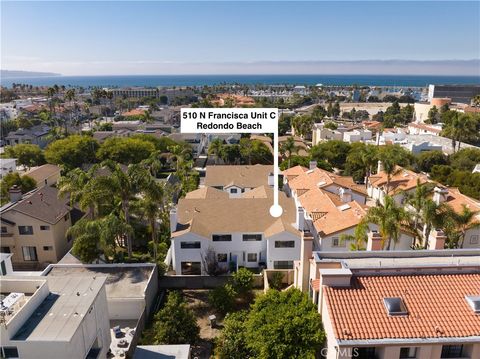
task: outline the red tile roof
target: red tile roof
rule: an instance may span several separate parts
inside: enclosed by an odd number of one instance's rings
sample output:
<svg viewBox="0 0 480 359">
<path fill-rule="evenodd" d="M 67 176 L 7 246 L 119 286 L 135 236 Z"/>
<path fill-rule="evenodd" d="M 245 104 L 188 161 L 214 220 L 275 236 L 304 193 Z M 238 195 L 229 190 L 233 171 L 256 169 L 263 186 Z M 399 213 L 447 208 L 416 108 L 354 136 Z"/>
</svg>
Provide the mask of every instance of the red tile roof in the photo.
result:
<svg viewBox="0 0 480 359">
<path fill-rule="evenodd" d="M 430 338 L 465 337 L 480 335 L 480 315 L 475 313 L 465 299 L 467 295 L 480 296 L 480 273 L 469 274 L 415 275 L 381 276 L 361 276 L 353 277 L 351 288 L 325 287 L 325 294 L 327 306 L 336 338 L 340 340 L 401 339 Z M 409 315 L 403 316 L 389 316 L 383 302 L 385 297 L 402 297 Z"/>
</svg>

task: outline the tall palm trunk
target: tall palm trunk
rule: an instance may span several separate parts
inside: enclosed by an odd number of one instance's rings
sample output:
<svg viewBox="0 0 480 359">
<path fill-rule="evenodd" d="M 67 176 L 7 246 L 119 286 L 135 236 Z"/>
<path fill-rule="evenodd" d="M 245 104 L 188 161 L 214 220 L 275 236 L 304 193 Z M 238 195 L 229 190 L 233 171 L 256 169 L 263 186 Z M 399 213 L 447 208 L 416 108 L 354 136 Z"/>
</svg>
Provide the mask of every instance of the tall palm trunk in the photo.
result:
<svg viewBox="0 0 480 359">
<path fill-rule="evenodd" d="M 129 219 L 129 210 L 128 199 L 123 199 L 122 202 L 122 207 L 125 217 L 125 221 L 127 224 L 128 225 L 130 224 Z M 132 239 L 130 233 L 127 232 L 126 236 L 127 240 L 127 251 L 129 259 L 133 258 L 132 257 Z"/>
</svg>

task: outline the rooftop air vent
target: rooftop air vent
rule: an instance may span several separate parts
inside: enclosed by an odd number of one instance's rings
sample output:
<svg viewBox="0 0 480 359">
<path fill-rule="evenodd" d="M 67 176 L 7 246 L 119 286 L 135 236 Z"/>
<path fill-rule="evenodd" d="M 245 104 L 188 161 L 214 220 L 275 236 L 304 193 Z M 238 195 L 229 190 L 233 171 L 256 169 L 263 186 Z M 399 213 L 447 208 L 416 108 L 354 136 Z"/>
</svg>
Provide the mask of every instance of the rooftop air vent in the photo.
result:
<svg viewBox="0 0 480 359">
<path fill-rule="evenodd" d="M 391 316 L 407 315 L 409 313 L 408 312 L 404 303 L 402 299 L 398 297 L 392 297 L 388 298 L 384 298 L 384 304 L 386 308 L 388 314 Z"/>
<path fill-rule="evenodd" d="M 480 296 L 465 296 L 465 298 L 467 302 L 475 313 L 480 313 Z"/>
</svg>

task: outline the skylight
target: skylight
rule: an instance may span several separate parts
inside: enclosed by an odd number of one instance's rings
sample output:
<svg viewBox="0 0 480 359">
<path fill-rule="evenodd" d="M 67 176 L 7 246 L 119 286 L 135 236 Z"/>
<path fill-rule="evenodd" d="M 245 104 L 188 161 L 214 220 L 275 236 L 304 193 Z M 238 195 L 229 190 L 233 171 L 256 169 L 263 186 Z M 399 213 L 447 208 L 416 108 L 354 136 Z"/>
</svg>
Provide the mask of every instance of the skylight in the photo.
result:
<svg viewBox="0 0 480 359">
<path fill-rule="evenodd" d="M 480 313 L 480 296 L 465 296 L 465 298 L 468 303 L 471 307 L 474 312 L 476 313 Z"/>
<path fill-rule="evenodd" d="M 347 210 L 351 208 L 349 204 L 345 204 L 338 207 L 338 209 L 342 211 L 343 211 Z"/>
<path fill-rule="evenodd" d="M 406 315 L 409 313 L 408 312 L 402 298 L 396 297 L 392 297 L 390 298 L 384 298 L 384 304 L 386 308 L 387 312 L 390 316 Z"/>
</svg>

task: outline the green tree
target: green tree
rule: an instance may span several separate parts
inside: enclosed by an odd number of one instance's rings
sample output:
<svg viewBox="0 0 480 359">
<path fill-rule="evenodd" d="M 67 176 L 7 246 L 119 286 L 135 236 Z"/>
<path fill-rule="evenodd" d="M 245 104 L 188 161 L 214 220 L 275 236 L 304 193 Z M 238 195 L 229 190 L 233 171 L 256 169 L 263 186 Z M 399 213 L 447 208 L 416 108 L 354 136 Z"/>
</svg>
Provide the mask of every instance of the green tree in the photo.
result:
<svg viewBox="0 0 480 359">
<path fill-rule="evenodd" d="M 427 198 L 422 199 L 421 209 L 419 213 L 421 220 L 424 226 L 424 248 L 427 249 L 429 245 L 429 238 L 432 228 L 443 228 L 448 220 L 451 218 L 454 212 L 452 210 L 447 204 L 443 203 L 438 204 L 432 200 Z"/>
<path fill-rule="evenodd" d="M 310 154 L 311 158 L 319 163 L 326 161 L 333 167 L 343 169 L 346 161 L 347 156 L 351 149 L 351 145 L 343 141 L 331 140 L 332 141 L 322 142 L 314 146 L 310 150 Z"/>
<path fill-rule="evenodd" d="M 384 247 L 387 242 L 386 250 L 390 250 L 392 242 L 396 244 L 400 237 L 403 224 L 410 222 L 410 215 L 403 207 L 397 205 L 392 197 L 386 195 L 384 198 L 384 204 L 377 203 L 377 206 L 371 207 L 368 210 L 367 214 L 363 219 L 368 223 L 373 223 L 377 225 L 379 229 L 379 232 L 382 238 L 382 247 Z"/>
<path fill-rule="evenodd" d="M 291 136 L 287 138 L 285 142 L 280 145 L 280 152 L 282 155 L 287 157 L 288 164 L 288 168 L 290 168 L 290 159 L 293 153 L 298 153 L 299 148 L 295 143 L 295 139 Z"/>
<path fill-rule="evenodd" d="M 208 149 L 208 153 L 209 155 L 213 155 L 215 159 L 215 164 L 218 164 L 218 159 L 220 158 L 223 151 L 223 140 L 219 138 L 214 138 L 211 142 Z"/>
<path fill-rule="evenodd" d="M 477 216 L 480 212 L 478 211 L 473 211 L 465 205 L 462 205 L 462 211 L 453 213 L 451 218 L 452 218 L 455 227 L 456 237 L 458 241 L 455 245 L 456 247 L 463 248 L 466 234 L 468 230 L 480 227 L 480 221 L 476 220 Z"/>
<path fill-rule="evenodd" d="M 425 122 L 430 124 L 434 124 L 438 123 L 440 115 L 440 114 L 436 106 L 432 106 L 428 113 L 428 116 L 426 121 Z"/>
<path fill-rule="evenodd" d="M 333 118 L 338 118 L 338 115 L 339 117 L 341 111 L 340 109 L 340 105 L 338 101 L 337 100 L 333 106 L 332 110 L 332 114 Z"/>
<path fill-rule="evenodd" d="M 346 158 L 345 169 L 346 174 L 352 176 L 354 180 L 359 181 L 365 181 L 365 183 L 368 183 L 368 179 L 371 175 L 378 161 L 378 151 L 376 146 L 363 143 L 359 142 L 357 143 L 353 143 L 349 152 Z"/>
<path fill-rule="evenodd" d="M 419 171 L 428 172 L 432 171 L 431 170 L 434 165 L 447 165 L 449 162 L 448 158 L 444 155 L 442 151 L 426 151 L 422 152 L 415 157 L 415 161 L 416 169 Z"/>
<path fill-rule="evenodd" d="M 253 358 L 253 355 L 251 351 L 247 346 L 246 330 L 245 323 L 248 317 L 248 311 L 240 311 L 238 312 L 229 313 L 224 320 L 224 326 L 219 336 L 216 341 L 215 354 L 221 359 L 240 359 Z"/>
<path fill-rule="evenodd" d="M 223 286 L 218 287 L 209 292 L 208 298 L 211 305 L 219 312 L 224 315 L 229 312 L 234 308 L 236 292 L 231 284 L 228 283 Z"/>
<path fill-rule="evenodd" d="M 253 273 L 249 270 L 245 268 L 240 268 L 238 271 L 233 274 L 232 279 L 233 288 L 238 294 L 245 295 L 249 292 L 250 292 L 253 286 Z"/>
<path fill-rule="evenodd" d="M 0 188 L 1 186 L 1 203 L 2 205 L 10 201 L 9 194 L 9 189 L 15 186 L 19 187 L 22 193 L 26 193 L 36 188 L 36 181 L 32 178 L 27 175 L 20 176 L 18 172 L 12 172 L 14 173 L 9 173 L 2 178 Z"/>
<path fill-rule="evenodd" d="M 418 179 L 414 192 L 406 192 L 403 194 L 407 204 L 411 206 L 413 210 L 413 216 L 414 220 L 413 225 L 413 229 L 417 230 L 422 213 L 427 205 L 428 196 L 433 192 L 434 185 L 430 183 L 422 183 Z"/>
<path fill-rule="evenodd" d="M 14 146 L 6 146 L 5 149 L 4 158 L 13 158 L 17 159 L 17 164 L 28 168 L 41 165 L 45 163 L 45 158 L 43 153 L 39 146 L 32 144 L 18 144 Z"/>
<path fill-rule="evenodd" d="M 200 331 L 193 313 L 187 306 L 180 293 L 176 291 L 172 291 L 168 295 L 165 306 L 155 315 L 155 321 L 153 326 L 154 338 L 154 344 L 183 344 L 188 343 L 193 344 L 198 340 Z"/>
<path fill-rule="evenodd" d="M 48 162 L 62 166 L 65 170 L 70 170 L 77 167 L 81 167 L 83 164 L 94 163 L 96 159 L 95 154 L 98 147 L 98 142 L 94 139 L 88 136 L 72 135 L 69 137 L 55 141 L 49 144 L 45 151 L 45 157 Z"/>
<path fill-rule="evenodd" d="M 480 122 L 478 119 L 473 117 L 468 114 L 460 114 L 455 111 L 455 115 L 450 122 L 445 124 L 442 130 L 441 134 L 451 139 L 453 151 L 460 150 L 461 142 L 468 142 L 477 140 L 479 137 L 479 132 L 477 127 Z M 458 148 L 455 147 L 458 143 Z"/>
<path fill-rule="evenodd" d="M 476 148 L 464 148 L 451 155 L 449 158 L 452 167 L 459 170 L 470 171 L 470 173 L 479 162 L 480 164 L 480 149 Z M 448 163 L 437 163 L 440 165 Z"/>
<path fill-rule="evenodd" d="M 409 164 L 411 159 L 412 155 L 403 148 L 398 145 L 389 145 L 381 148 L 378 155 L 379 160 L 382 162 L 383 170 L 387 175 L 386 192 L 388 195 L 390 191 L 390 184 L 392 176 L 396 174 L 399 170 L 397 166 L 405 166 Z"/>
<path fill-rule="evenodd" d="M 253 357 L 269 359 L 270 358 L 284 359 L 291 358 L 314 358 L 324 341 L 325 337 L 320 316 L 315 305 L 306 295 L 297 289 L 291 289 L 281 292 L 271 289 L 265 295 L 258 297 L 252 307 L 245 324 L 247 346 L 253 353 Z"/>
<path fill-rule="evenodd" d="M 366 245 L 368 240 L 368 222 L 362 221 L 355 227 L 353 235 L 347 234 L 342 234 L 339 239 L 344 242 L 347 241 L 350 243 L 350 251 L 361 251 L 366 249 Z"/>
<path fill-rule="evenodd" d="M 129 137 L 112 137 L 103 142 L 97 152 L 97 156 L 101 161 L 106 160 L 111 160 L 119 163 L 128 164 L 133 164 L 138 163 L 150 157 L 156 150 L 153 143 L 139 138 Z"/>
</svg>

